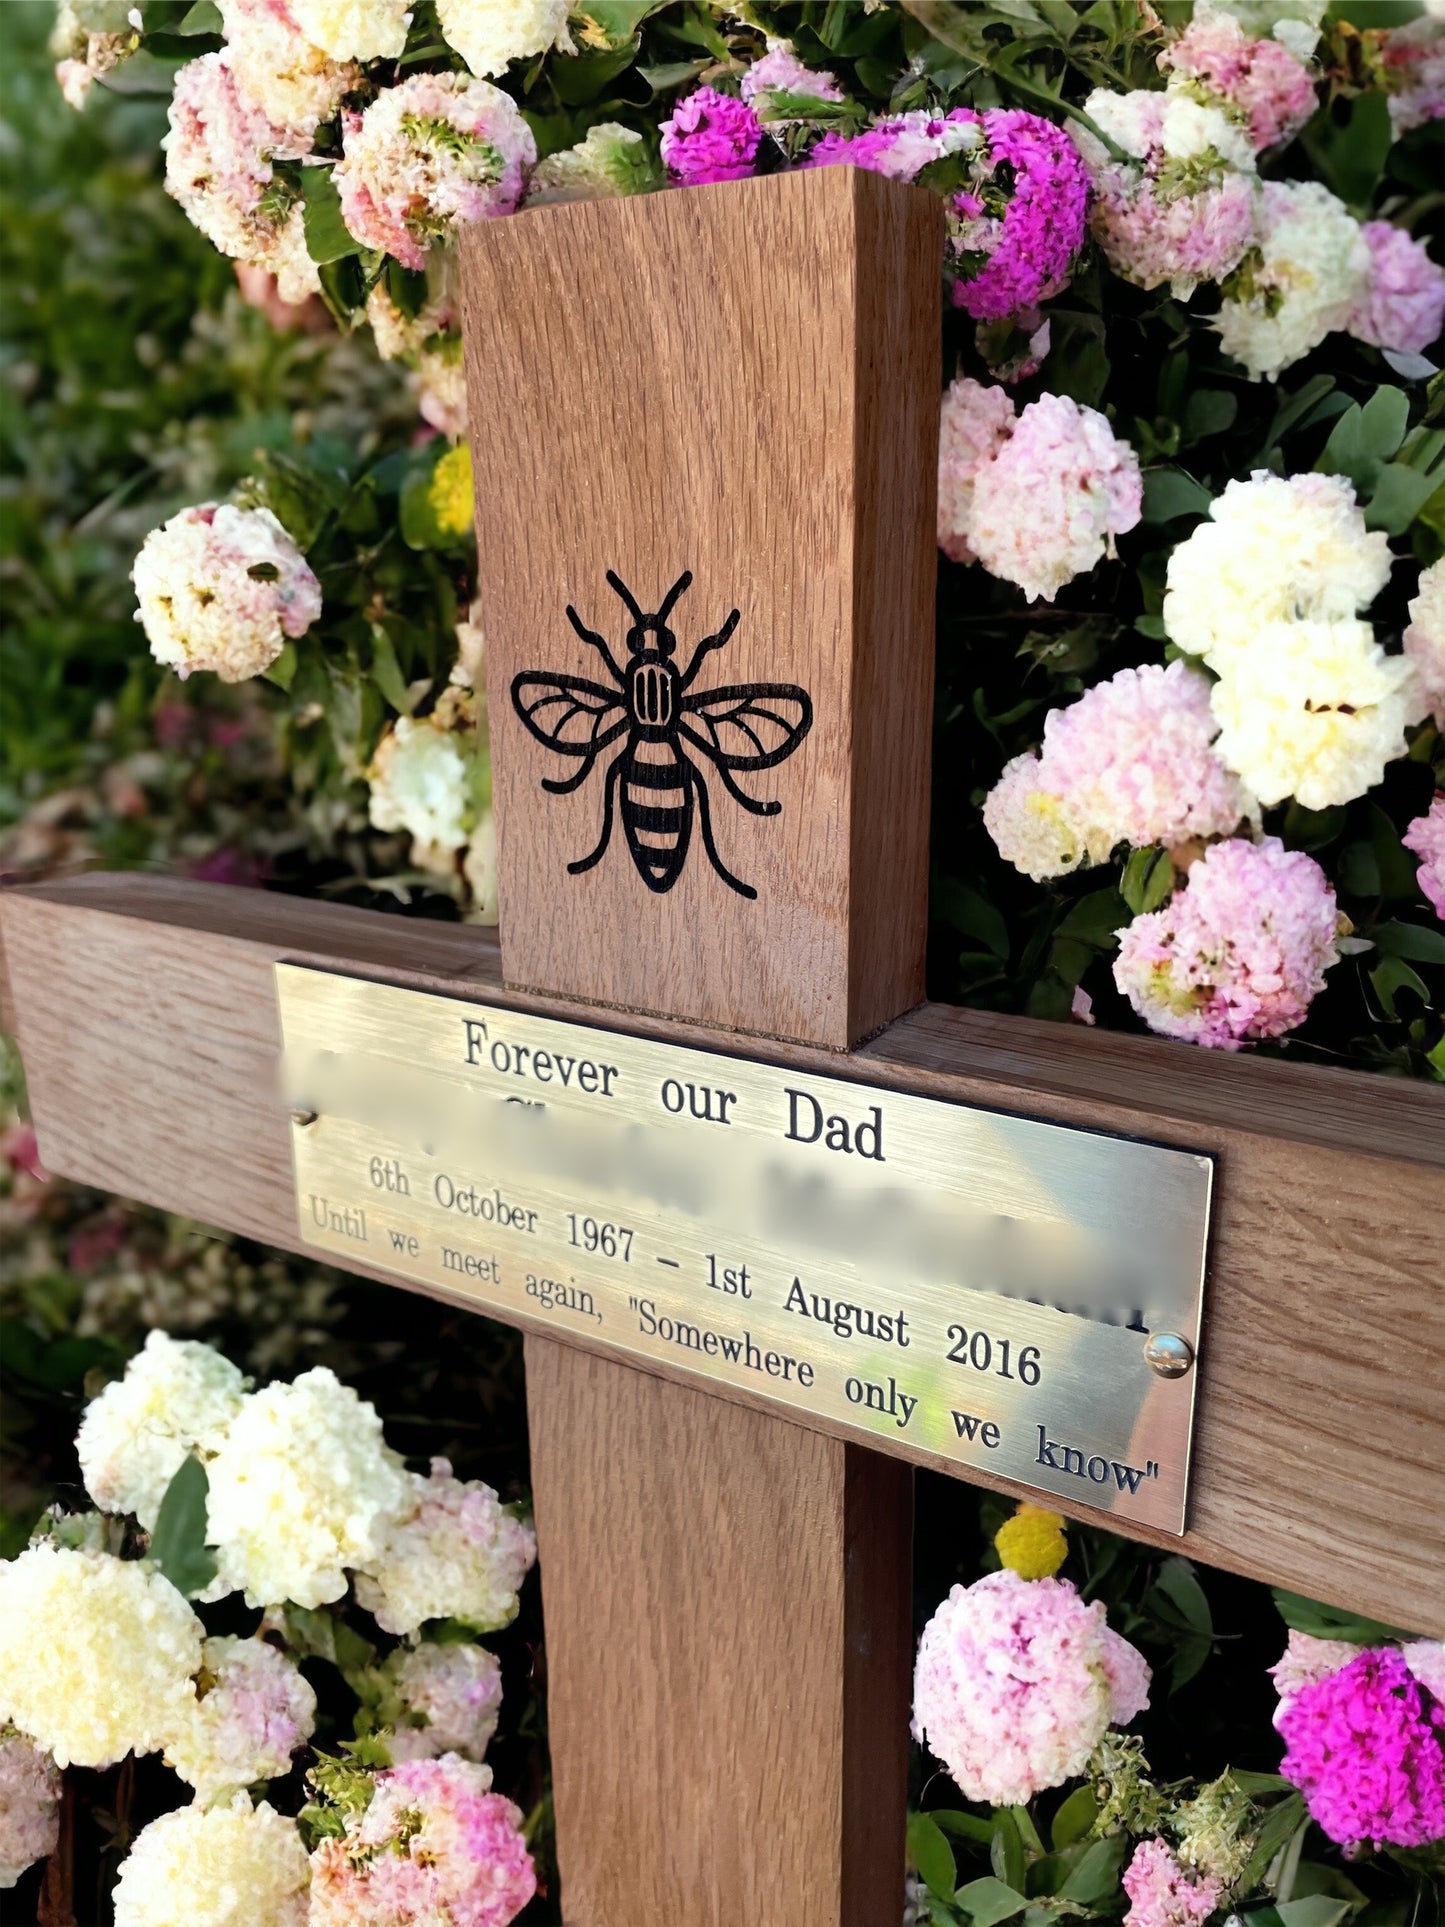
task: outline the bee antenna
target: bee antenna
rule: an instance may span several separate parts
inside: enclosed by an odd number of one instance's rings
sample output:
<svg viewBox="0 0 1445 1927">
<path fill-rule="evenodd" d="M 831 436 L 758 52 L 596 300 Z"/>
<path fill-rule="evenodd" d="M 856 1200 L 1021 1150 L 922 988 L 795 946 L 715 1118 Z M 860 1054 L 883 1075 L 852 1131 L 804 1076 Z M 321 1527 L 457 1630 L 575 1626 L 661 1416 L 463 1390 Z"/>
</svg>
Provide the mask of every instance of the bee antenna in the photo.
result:
<svg viewBox="0 0 1445 1927">
<path fill-rule="evenodd" d="M 645 621 L 644 615 L 630 590 L 615 571 L 607 570 L 606 580 L 629 610 L 636 625 L 641 626 Z"/>
<path fill-rule="evenodd" d="M 693 579 L 692 571 L 688 570 L 681 575 L 668 592 L 654 619 L 659 626 L 665 622 L 676 602 L 689 587 Z"/>
</svg>

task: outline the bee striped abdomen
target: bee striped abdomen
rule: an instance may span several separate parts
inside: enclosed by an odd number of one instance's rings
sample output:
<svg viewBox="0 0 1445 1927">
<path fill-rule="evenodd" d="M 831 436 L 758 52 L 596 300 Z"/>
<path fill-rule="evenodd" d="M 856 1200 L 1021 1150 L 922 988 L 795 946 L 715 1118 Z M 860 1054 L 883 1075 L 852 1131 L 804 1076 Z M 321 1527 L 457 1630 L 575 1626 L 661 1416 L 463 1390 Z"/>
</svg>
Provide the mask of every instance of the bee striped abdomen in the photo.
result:
<svg viewBox="0 0 1445 1927">
<path fill-rule="evenodd" d="M 640 875 L 650 888 L 659 892 L 668 889 L 680 874 L 690 839 L 692 804 L 687 771 L 678 749 L 666 741 L 635 743 L 627 753 L 621 781 L 621 818 L 628 847 Z"/>
</svg>

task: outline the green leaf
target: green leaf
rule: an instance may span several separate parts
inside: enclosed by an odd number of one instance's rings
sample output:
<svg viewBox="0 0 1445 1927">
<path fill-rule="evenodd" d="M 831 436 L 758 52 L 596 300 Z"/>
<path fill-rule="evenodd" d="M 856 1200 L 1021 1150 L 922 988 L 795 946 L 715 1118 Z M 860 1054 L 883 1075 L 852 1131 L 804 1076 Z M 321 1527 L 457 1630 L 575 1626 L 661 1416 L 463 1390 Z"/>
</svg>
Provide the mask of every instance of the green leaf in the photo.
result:
<svg viewBox="0 0 1445 1927">
<path fill-rule="evenodd" d="M 1023 1841 L 1016 1821 L 1011 1811 L 999 1810 L 994 1813 L 994 1830 L 990 1848 L 990 1858 L 994 1874 L 1012 1889 L 1021 1890 L 1025 1882 L 1026 1861 Z"/>
<path fill-rule="evenodd" d="M 1274 1603 L 1287 1627 L 1315 1637 L 1341 1640 L 1360 1645 L 1377 1644 L 1384 1640 L 1407 1639 L 1413 1635 L 1388 1624 L 1359 1615 L 1348 1609 L 1319 1602 L 1279 1588 L 1271 1588 Z"/>
<path fill-rule="evenodd" d="M 1282 1927 L 1335 1927 L 1351 1910 L 1351 1902 L 1322 1895 L 1314 1895 L 1276 1903 L 1274 1910 Z"/>
<path fill-rule="evenodd" d="M 1334 387 L 1333 377 L 1326 374 L 1318 374 L 1311 377 L 1292 395 L 1282 397 L 1261 454 L 1266 457 L 1310 412 Z"/>
<path fill-rule="evenodd" d="M 1445 931 L 1393 920 L 1375 927 L 1371 934 L 1378 949 L 1384 955 L 1407 958 L 1427 964 L 1445 965 Z"/>
<path fill-rule="evenodd" d="M 149 1555 L 159 1569 L 184 1597 L 191 1598 L 206 1588 L 218 1570 L 214 1556 L 206 1549 L 208 1476 L 201 1461 L 192 1453 L 181 1463 L 166 1489 L 150 1539 Z"/>
<path fill-rule="evenodd" d="M 216 0 L 196 0 L 173 31 L 183 36 L 221 34 L 224 30 L 223 18 Z"/>
<path fill-rule="evenodd" d="M 1308 1824 L 1303 1798 L 1297 1793 L 1292 1793 L 1271 1809 L 1264 1820 L 1251 1857 L 1237 1885 L 1238 1891 L 1247 1892 L 1259 1881 L 1296 1829 Z"/>
<path fill-rule="evenodd" d="M 1390 462 L 1380 469 L 1365 511 L 1366 527 L 1393 535 L 1405 534 L 1439 485 L 1438 472 L 1424 471 L 1400 462 Z"/>
<path fill-rule="evenodd" d="M 586 44 L 591 44 L 599 34 L 611 49 L 632 41 L 643 21 L 650 15 L 660 10 L 667 0 L 580 0 L 575 17 L 586 22 L 589 30 Z"/>
<path fill-rule="evenodd" d="M 1363 497 L 1370 497 L 1385 462 L 1399 450 L 1408 426 L 1409 401 L 1405 390 L 1382 384 L 1364 407 L 1353 405 L 1339 418 L 1316 464 L 1317 473 L 1345 475 Z"/>
<path fill-rule="evenodd" d="M 1083 1785 L 1074 1790 L 1062 1804 L 1054 1816 L 1051 1828 L 1051 1843 L 1055 1850 L 1060 1850 L 1083 1838 L 1091 1828 L 1098 1813 L 1097 1801 L 1091 1786 Z"/>
<path fill-rule="evenodd" d="M 1213 500 L 1210 491 L 1183 470 L 1172 466 L 1147 469 L 1144 474 L 1143 506 L 1142 519 L 1147 524 L 1163 524 L 1186 515 L 1207 513 Z"/>
<path fill-rule="evenodd" d="M 1026 1897 L 998 1879 L 984 1875 L 957 1890 L 955 1902 L 967 1910 L 972 1927 L 991 1927 L 1023 1911 L 1027 1904 Z"/>
<path fill-rule="evenodd" d="M 1380 89 L 1352 99 L 1342 120 L 1331 114 L 1317 113 L 1300 135 L 1300 142 L 1326 185 L 1358 215 L 1367 216 L 1393 141 L 1386 94 Z M 1369 25 L 1376 25 L 1377 3 L 1358 10 L 1357 17 L 1370 14 Z"/>
<path fill-rule="evenodd" d="M 550 62 L 548 73 L 558 97 L 565 105 L 573 107 L 585 106 L 598 99 L 616 78 L 632 65 L 638 50 L 636 41 L 628 41 L 613 50 L 572 56 L 559 55 Z"/>
<path fill-rule="evenodd" d="M 378 686 L 389 704 L 400 714 L 409 714 L 413 706 L 411 696 L 401 672 L 392 639 L 382 625 L 375 622 L 372 626 L 372 672 Z"/>
<path fill-rule="evenodd" d="M 349 233 L 342 217 L 340 198 L 330 168 L 308 167 L 302 173 L 302 190 L 304 198 L 304 229 L 308 255 L 321 267 L 362 253 L 361 245 Z"/>
<path fill-rule="evenodd" d="M 1003 961 L 1009 957 L 1010 945 L 1007 923 L 1001 912 L 975 889 L 954 878 L 936 878 L 932 890 L 932 903 L 935 916 L 962 935 L 972 938 Z"/>
<path fill-rule="evenodd" d="M 930 1814 L 935 1823 L 947 1832 L 982 1845 L 986 1845 L 992 1840 L 993 1826 L 990 1820 L 958 1810 L 942 1809 L 932 1809 Z"/>
<path fill-rule="evenodd" d="M 1167 851 L 1146 848 L 1132 851 L 1123 872 L 1119 888 L 1123 899 L 1136 916 L 1156 909 L 1171 894 L 1174 880 L 1174 866 Z"/>
<path fill-rule="evenodd" d="M 952 1849 L 933 1817 L 925 1812 L 914 1812 L 909 1815 L 907 1826 L 907 1846 L 919 1873 L 932 1893 L 946 1901 L 952 1898 L 957 1878 L 957 1872 Z"/>
<path fill-rule="evenodd" d="M 1198 389 L 1189 396 L 1185 406 L 1183 421 L 1184 441 L 1189 444 L 1227 431 L 1234 423 L 1238 409 L 1237 397 L 1228 390 Z"/>
<path fill-rule="evenodd" d="M 1396 1010 L 1395 998 L 1401 990 L 1408 991 L 1418 998 L 1428 1009 L 1434 1006 L 1428 987 L 1407 962 L 1397 956 L 1386 956 L 1370 973 L 1370 980 L 1388 1017 L 1395 1021 L 1401 1014 Z"/>
<path fill-rule="evenodd" d="M 1181 1556 L 1172 1556 L 1164 1561 L 1159 1570 L 1155 1588 L 1175 1606 L 1184 1620 L 1195 1632 L 1212 1639 L 1213 1634 L 1212 1617 L 1207 1598 L 1196 1577 L 1191 1563 Z"/>
<path fill-rule="evenodd" d="M 264 679 L 285 691 L 289 691 L 295 676 L 299 660 L 294 642 L 288 640 L 274 662 L 263 673 Z"/>
<path fill-rule="evenodd" d="M 1057 935 L 1074 938 L 1106 953 L 1113 948 L 1116 932 L 1130 920 L 1128 908 L 1118 890 L 1111 886 L 1090 893 L 1077 901 L 1058 926 Z"/>
<path fill-rule="evenodd" d="M 1062 1896 L 1092 1907 L 1105 1899 L 1117 1888 L 1121 1865 L 1129 1843 L 1127 1835 L 1113 1834 L 1092 1843 L 1061 1888 Z"/>
<path fill-rule="evenodd" d="M 1231 1768 L 1230 1777 L 1240 1790 L 1250 1795 L 1288 1790 L 1292 1784 L 1279 1774 L 1260 1772 Z"/>
</svg>

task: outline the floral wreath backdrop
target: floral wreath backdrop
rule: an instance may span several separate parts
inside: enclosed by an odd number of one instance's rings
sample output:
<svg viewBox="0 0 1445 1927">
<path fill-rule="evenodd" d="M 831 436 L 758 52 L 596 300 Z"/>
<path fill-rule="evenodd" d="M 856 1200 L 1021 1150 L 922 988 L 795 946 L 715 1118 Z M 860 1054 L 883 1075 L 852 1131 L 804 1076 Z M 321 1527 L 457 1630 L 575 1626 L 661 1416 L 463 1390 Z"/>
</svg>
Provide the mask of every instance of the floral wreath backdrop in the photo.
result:
<svg viewBox="0 0 1445 1927">
<path fill-rule="evenodd" d="M 457 227 L 551 202 L 656 192 L 847 161 L 933 190 L 946 206 L 930 989 L 954 1002 L 1445 1079 L 1445 379 L 1441 375 L 1445 4 L 1407 0 L 811 0 L 725 7 L 673 0 L 65 0 L 40 94 L 33 59 L 6 85 L 3 242 L 15 303 L 6 426 L 5 867 L 175 863 L 192 873 L 492 922 L 498 910 L 455 250 Z M 18 1124 L 2 1138 L 8 1373 L 23 1388 L 3 1448 L 32 1484 L 6 1503 L 0 1586 L 0 1884 L 23 1883 L 53 1927 L 75 1918 L 78 1814 L 101 1830 L 96 1906 L 126 1927 L 497 1926 L 558 1917 L 535 1691 L 512 1629 L 536 1620 L 523 1477 L 460 1477 L 443 1451 L 399 1452 L 390 1402 L 422 1348 L 357 1347 L 337 1280 L 47 1180 Z M 951 1488 L 924 1507 L 959 1530 L 919 1553 L 938 1608 L 919 1629 L 908 1922 L 1415 1927 L 1440 1917 L 1445 1863 L 1445 1669 L 1439 1644 L 1281 1593 L 1286 1652 L 1229 1581 L 1025 1505 L 1014 1511 Z M 1242 1603 L 1245 1647 L 1220 1643 L 1210 1598 Z"/>
</svg>

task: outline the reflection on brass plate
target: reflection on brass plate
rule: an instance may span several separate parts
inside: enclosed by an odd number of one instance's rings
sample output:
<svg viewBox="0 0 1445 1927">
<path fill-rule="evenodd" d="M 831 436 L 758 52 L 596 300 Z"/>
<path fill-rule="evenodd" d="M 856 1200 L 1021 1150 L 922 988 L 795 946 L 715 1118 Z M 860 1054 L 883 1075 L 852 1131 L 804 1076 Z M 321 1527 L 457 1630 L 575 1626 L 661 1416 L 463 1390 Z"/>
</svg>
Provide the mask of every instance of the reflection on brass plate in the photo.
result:
<svg viewBox="0 0 1445 1927">
<path fill-rule="evenodd" d="M 759 1061 L 283 964 L 277 966 L 301 1236 L 311 1246 L 461 1296 L 486 1310 L 763 1395 L 799 1421 L 818 1414 L 876 1443 L 1023 1482 L 1059 1498 L 1174 1532 L 1183 1531 L 1212 1168 L 1208 1157 Z M 1163 1352 L 1183 1366 L 1162 1374 Z"/>
</svg>

